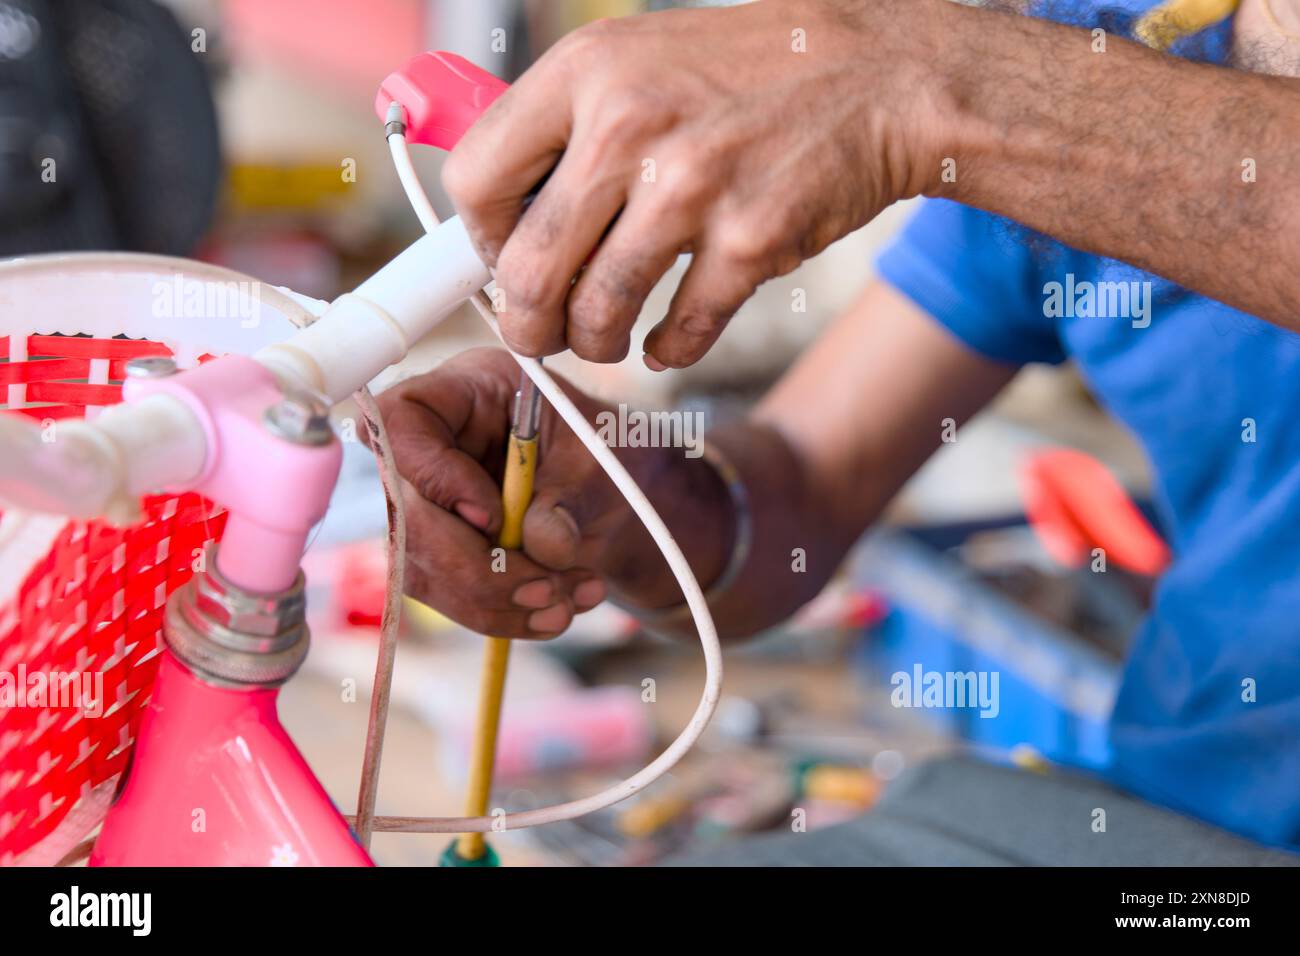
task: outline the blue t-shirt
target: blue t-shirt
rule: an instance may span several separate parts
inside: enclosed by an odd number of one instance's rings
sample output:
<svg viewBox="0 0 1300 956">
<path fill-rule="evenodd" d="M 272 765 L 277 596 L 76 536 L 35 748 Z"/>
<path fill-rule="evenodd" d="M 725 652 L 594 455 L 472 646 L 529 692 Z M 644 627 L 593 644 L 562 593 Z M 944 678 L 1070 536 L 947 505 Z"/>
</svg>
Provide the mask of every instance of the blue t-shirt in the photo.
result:
<svg viewBox="0 0 1300 956">
<path fill-rule="evenodd" d="M 1075 361 L 1103 405 L 1139 437 L 1154 469 L 1154 495 L 1174 559 L 1155 591 L 1152 610 L 1133 644 L 1111 720 L 1112 781 L 1144 797 L 1269 843 L 1300 846 L 1300 336 L 1119 262 L 1072 250 L 1001 218 L 948 201 L 930 199 L 878 261 L 879 274 L 979 354 L 1011 363 Z M 1077 8 L 1072 22 L 1123 33 L 1148 2 Z M 1220 62 L 1231 47 L 1230 21 L 1181 42 L 1175 52 Z"/>
</svg>

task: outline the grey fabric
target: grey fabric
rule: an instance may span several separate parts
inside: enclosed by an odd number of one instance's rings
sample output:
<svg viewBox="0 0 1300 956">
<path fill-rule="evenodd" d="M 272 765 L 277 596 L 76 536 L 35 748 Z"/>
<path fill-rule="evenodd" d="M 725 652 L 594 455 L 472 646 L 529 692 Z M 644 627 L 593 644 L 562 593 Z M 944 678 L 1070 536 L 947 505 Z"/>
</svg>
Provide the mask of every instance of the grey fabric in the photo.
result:
<svg viewBox="0 0 1300 956">
<path fill-rule="evenodd" d="M 1236 835 L 1142 801 L 1087 776 L 1057 769 L 1042 774 L 988 763 L 965 755 L 920 764 L 894 783 L 871 812 L 847 823 L 805 833 L 784 833 L 751 838 L 670 858 L 664 865 L 701 866 L 887 866 L 910 865 L 997 866 L 1016 865 L 1135 866 L 1181 866 L 1300 865 L 1300 855 L 1262 847 Z M 1105 832 L 1093 832 L 1094 810 L 1105 810 Z"/>
</svg>

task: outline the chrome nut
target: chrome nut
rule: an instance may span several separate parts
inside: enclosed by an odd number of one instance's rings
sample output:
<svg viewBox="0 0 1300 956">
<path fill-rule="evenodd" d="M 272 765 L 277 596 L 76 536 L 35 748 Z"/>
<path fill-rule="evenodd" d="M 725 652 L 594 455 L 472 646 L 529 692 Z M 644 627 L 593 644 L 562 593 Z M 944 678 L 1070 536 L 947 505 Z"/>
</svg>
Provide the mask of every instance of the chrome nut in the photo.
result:
<svg viewBox="0 0 1300 956">
<path fill-rule="evenodd" d="M 328 409 L 321 403 L 309 398 L 295 395 L 286 397 L 281 401 L 269 407 L 264 413 L 263 420 L 269 430 L 278 437 L 296 444 L 318 446 L 330 444 L 334 437 L 328 415 Z"/>
</svg>

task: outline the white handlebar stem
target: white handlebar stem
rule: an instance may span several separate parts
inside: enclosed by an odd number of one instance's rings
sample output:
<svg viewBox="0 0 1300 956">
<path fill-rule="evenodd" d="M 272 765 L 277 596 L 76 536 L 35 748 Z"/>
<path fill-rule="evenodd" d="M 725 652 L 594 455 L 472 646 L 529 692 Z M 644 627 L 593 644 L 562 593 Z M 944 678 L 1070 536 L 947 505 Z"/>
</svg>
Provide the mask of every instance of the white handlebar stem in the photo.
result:
<svg viewBox="0 0 1300 956">
<path fill-rule="evenodd" d="M 287 377 L 336 404 L 405 356 L 411 347 L 441 322 L 452 310 L 491 281 L 490 272 L 476 254 L 461 220 L 456 216 L 418 240 L 353 291 L 341 296 L 311 325 L 286 340 L 261 349 L 253 356 L 282 378 Z"/>
<path fill-rule="evenodd" d="M 16 417 L 0 415 L 0 506 L 85 517 L 104 516 L 117 523 L 130 523 L 137 515 L 140 494 L 187 487 L 202 472 L 207 452 L 204 428 L 185 404 L 169 396 L 157 395 L 132 403 L 108 407 L 92 422 L 64 420 L 41 427 Z M 281 380 L 339 402 L 399 360 L 457 306 L 491 281 L 490 272 L 476 255 L 460 218 L 452 218 L 421 238 L 351 292 L 338 297 L 315 322 L 281 342 L 263 348 L 253 356 Z"/>
<path fill-rule="evenodd" d="M 184 404 L 169 396 L 157 394 L 134 405 L 107 407 L 93 423 L 70 418 L 39 425 L 11 415 L 0 415 L 0 505 L 85 518 L 103 516 L 118 524 L 130 523 L 138 517 L 140 496 L 163 487 L 188 484 L 202 472 L 206 457 L 206 439 L 200 423 Z"/>
</svg>

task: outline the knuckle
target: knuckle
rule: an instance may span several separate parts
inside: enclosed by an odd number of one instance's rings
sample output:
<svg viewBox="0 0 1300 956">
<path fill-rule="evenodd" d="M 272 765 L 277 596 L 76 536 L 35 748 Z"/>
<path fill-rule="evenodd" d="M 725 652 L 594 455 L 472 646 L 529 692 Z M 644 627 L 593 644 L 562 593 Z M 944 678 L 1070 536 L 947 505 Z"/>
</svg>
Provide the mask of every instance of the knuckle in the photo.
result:
<svg viewBox="0 0 1300 956">
<path fill-rule="evenodd" d="M 616 21 L 610 18 L 600 18 L 571 31 L 556 42 L 552 48 L 557 61 L 567 64 L 573 64 L 593 60 L 600 62 L 605 60 L 609 44 L 619 32 L 619 26 Z"/>
<path fill-rule="evenodd" d="M 604 155 L 624 150 L 644 141 L 647 135 L 661 127 L 664 121 L 664 107 L 661 99 L 650 92 L 622 85 L 603 96 L 596 106 L 591 122 L 589 138 L 593 155 Z"/>
<path fill-rule="evenodd" d="M 622 290 L 609 288 L 598 279 L 598 284 L 573 299 L 569 308 L 569 338 L 571 342 L 585 342 L 615 338 L 624 331 L 626 307 L 631 297 Z"/>
<path fill-rule="evenodd" d="M 693 149 L 675 149 L 667 154 L 658 166 L 657 175 L 657 192 L 661 201 L 683 206 L 694 206 L 705 202 L 709 197 L 717 179 L 710 174 L 710 163 L 706 156 Z"/>
<path fill-rule="evenodd" d="M 450 477 L 450 469 L 443 467 L 441 454 L 435 452 L 422 460 L 406 477 L 425 500 L 445 509 L 450 503 L 456 492 Z"/>
<path fill-rule="evenodd" d="M 624 290 L 612 290 L 601 287 L 585 290 L 583 295 L 570 303 L 567 342 L 570 349 L 581 358 L 588 361 L 605 363 L 621 361 L 630 351 L 630 331 L 637 314 L 634 298 Z"/>
<path fill-rule="evenodd" d="M 527 271 L 517 273 L 500 270 L 498 274 L 498 286 L 505 288 L 503 307 L 498 314 L 498 320 L 507 327 L 512 321 L 543 309 L 551 300 L 547 285 L 535 272 Z"/>
<path fill-rule="evenodd" d="M 440 367 L 413 377 L 390 388 L 377 399 L 386 422 L 391 418 L 398 426 L 394 431 L 401 431 L 402 424 L 412 424 L 421 419 L 441 419 L 441 398 L 449 381 L 449 371 Z"/>
<path fill-rule="evenodd" d="M 529 266 L 522 258 L 521 254 L 514 252 L 508 247 L 501 257 L 497 273 L 498 288 L 504 288 L 503 307 L 499 317 L 504 321 L 512 314 L 527 313 L 545 306 L 555 300 L 554 281 L 541 270 Z"/>
<path fill-rule="evenodd" d="M 722 257 L 734 265 L 746 268 L 762 268 L 780 249 L 780 238 L 768 225 L 756 225 L 740 218 L 728 218 L 717 231 L 714 241 L 715 248 Z"/>
<path fill-rule="evenodd" d="M 475 207 L 484 200 L 488 184 L 481 173 L 481 164 L 473 161 L 464 147 L 459 147 L 446 157 L 441 173 L 441 182 L 444 190 L 458 209 Z"/>
<path fill-rule="evenodd" d="M 713 336 L 724 320 L 723 310 L 715 305 L 697 304 L 685 309 L 679 316 L 676 325 L 679 332 L 690 340 L 696 340 Z"/>
</svg>

